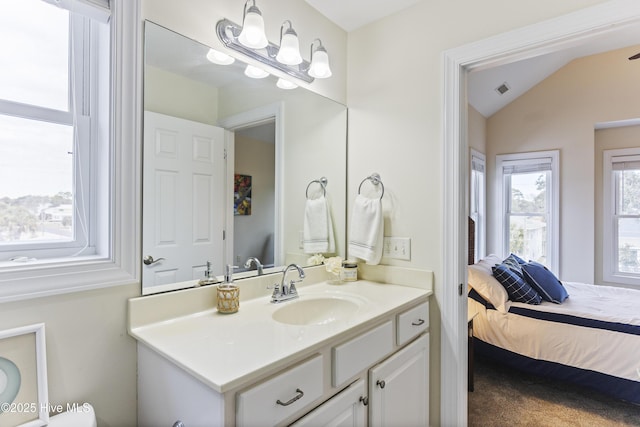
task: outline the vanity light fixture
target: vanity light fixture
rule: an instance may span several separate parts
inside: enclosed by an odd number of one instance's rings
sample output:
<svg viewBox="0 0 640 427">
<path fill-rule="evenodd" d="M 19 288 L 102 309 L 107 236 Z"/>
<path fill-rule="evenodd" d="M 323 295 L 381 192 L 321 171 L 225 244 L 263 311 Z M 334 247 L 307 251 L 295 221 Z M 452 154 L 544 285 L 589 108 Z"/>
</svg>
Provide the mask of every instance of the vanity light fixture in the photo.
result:
<svg viewBox="0 0 640 427">
<path fill-rule="evenodd" d="M 266 77 L 270 75 L 269 74 L 268 72 L 262 69 L 252 65 L 247 65 L 244 72 L 245 75 L 251 78 L 257 79 L 261 79 Z"/>
<path fill-rule="evenodd" d="M 294 89 L 298 87 L 298 85 L 288 80 L 283 79 L 279 78 L 276 84 L 278 88 L 288 90 Z"/>
<path fill-rule="evenodd" d="M 206 58 L 211 62 L 220 65 L 228 65 L 232 64 L 235 60 L 234 58 L 224 53 L 214 49 L 209 49 L 208 54 L 207 52 Z"/>
<path fill-rule="evenodd" d="M 265 48 L 269 43 L 264 30 L 264 22 L 261 11 L 256 7 L 255 0 L 247 0 L 244 6 L 243 15 L 243 24 L 242 29 L 237 38 L 240 43 L 248 48 L 257 49 Z M 254 4 L 247 9 L 247 5 L 252 1 Z"/>
<path fill-rule="evenodd" d="M 328 53 L 318 38 L 318 45 L 314 48 L 315 40 L 311 47 L 312 57 L 310 61 L 304 60 L 300 54 L 298 37 L 289 20 L 284 21 L 280 30 L 280 46 L 258 36 L 264 33 L 264 23 L 261 13 L 255 4 L 255 0 L 247 0 L 244 7 L 243 16 L 243 25 L 241 26 L 225 18 L 216 23 L 216 33 L 225 46 L 250 58 L 265 65 L 276 69 L 288 76 L 310 83 L 316 78 L 326 78 L 331 76 Z M 253 40 L 261 39 L 260 44 Z M 247 9 L 249 2 L 254 3 Z"/>
<path fill-rule="evenodd" d="M 329 63 L 329 60 L 327 52 L 322 43 L 320 39 L 316 39 L 311 45 L 311 52 L 310 56 L 311 58 L 311 62 L 308 74 L 315 78 L 329 78 L 332 74 Z M 317 40 L 318 44 L 315 50 L 313 48 L 314 44 Z"/>
<path fill-rule="evenodd" d="M 291 21 L 287 20 L 281 25 L 280 34 L 280 47 L 276 56 L 276 60 L 281 63 L 287 65 L 297 65 L 302 62 L 302 58 L 300 54 L 299 43 L 297 34 L 293 28 Z M 289 27 L 285 32 L 284 27 L 288 23 Z"/>
</svg>

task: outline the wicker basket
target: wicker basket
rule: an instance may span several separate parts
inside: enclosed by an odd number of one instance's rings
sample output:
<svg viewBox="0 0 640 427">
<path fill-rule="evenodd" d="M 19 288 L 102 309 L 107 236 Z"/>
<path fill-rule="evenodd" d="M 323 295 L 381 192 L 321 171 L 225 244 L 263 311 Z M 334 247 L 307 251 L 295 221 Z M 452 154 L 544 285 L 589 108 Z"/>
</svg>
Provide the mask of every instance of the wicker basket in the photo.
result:
<svg viewBox="0 0 640 427">
<path fill-rule="evenodd" d="M 228 314 L 237 312 L 239 308 L 239 290 L 238 286 L 234 285 L 223 285 L 218 285 L 217 292 L 217 309 L 219 313 Z"/>
</svg>

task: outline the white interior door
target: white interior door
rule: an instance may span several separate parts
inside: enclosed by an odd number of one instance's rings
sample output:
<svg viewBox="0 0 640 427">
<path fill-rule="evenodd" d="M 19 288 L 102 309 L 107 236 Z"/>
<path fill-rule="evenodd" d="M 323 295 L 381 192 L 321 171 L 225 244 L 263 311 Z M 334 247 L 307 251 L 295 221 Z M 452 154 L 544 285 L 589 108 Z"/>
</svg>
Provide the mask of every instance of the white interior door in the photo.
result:
<svg viewBox="0 0 640 427">
<path fill-rule="evenodd" d="M 211 262 L 212 274 L 223 275 L 225 192 L 224 129 L 209 125 L 146 111 L 144 117 L 144 148 L 143 241 L 143 294 L 184 287 L 183 282 L 203 277 L 207 261 Z"/>
</svg>

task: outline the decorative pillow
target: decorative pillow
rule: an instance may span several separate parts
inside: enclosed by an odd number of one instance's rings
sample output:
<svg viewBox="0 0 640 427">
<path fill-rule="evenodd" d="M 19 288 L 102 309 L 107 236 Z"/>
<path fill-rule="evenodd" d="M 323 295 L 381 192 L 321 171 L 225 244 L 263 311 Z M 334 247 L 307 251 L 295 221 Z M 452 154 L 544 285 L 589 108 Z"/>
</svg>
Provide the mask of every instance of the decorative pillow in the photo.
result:
<svg viewBox="0 0 640 427">
<path fill-rule="evenodd" d="M 511 254 L 501 263 L 510 269 L 513 272 L 523 279 L 525 279 L 524 278 L 521 266 L 525 262 L 519 262 L 522 261 L 520 258 L 513 254 Z"/>
<path fill-rule="evenodd" d="M 509 257 L 510 258 L 515 259 L 520 265 L 528 263 L 526 261 L 515 254 L 511 253 Z"/>
<path fill-rule="evenodd" d="M 541 303 L 542 299 L 540 295 L 519 275 L 504 264 L 500 264 L 493 268 L 493 275 L 506 290 L 510 299 L 513 301 L 536 305 Z"/>
<path fill-rule="evenodd" d="M 563 302 L 567 299 L 569 295 L 564 287 L 554 274 L 543 265 L 533 261 L 521 266 L 526 281 L 541 295 L 544 300 L 559 304 Z"/>
<path fill-rule="evenodd" d="M 509 312 L 508 311 L 510 304 L 508 300 L 509 298 L 507 292 L 503 286 L 486 270 L 484 266 L 480 266 L 475 264 L 468 266 L 468 284 L 484 299 L 490 303 L 499 311 L 503 313 Z"/>
</svg>

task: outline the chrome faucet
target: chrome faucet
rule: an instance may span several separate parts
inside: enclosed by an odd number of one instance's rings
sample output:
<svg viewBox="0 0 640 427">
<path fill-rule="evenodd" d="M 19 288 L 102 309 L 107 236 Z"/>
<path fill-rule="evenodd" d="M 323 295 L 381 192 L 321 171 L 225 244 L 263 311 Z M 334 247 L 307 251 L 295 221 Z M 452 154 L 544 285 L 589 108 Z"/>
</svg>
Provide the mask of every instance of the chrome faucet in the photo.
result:
<svg viewBox="0 0 640 427">
<path fill-rule="evenodd" d="M 248 269 L 251 268 L 251 264 L 255 264 L 257 271 L 257 275 L 263 275 L 263 266 L 258 258 L 254 257 L 249 257 L 246 261 L 244 265 L 244 267 Z"/>
<path fill-rule="evenodd" d="M 275 284 L 273 293 L 271 299 L 271 303 L 277 303 L 293 299 L 298 298 L 297 290 L 295 284 L 301 282 L 305 278 L 305 274 L 302 268 L 296 264 L 290 264 L 283 270 L 282 274 L 282 278 L 280 284 Z M 286 281 L 286 275 L 288 271 L 293 268 L 297 269 L 299 277 L 299 280 L 291 280 L 287 286 Z"/>
</svg>

